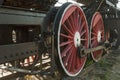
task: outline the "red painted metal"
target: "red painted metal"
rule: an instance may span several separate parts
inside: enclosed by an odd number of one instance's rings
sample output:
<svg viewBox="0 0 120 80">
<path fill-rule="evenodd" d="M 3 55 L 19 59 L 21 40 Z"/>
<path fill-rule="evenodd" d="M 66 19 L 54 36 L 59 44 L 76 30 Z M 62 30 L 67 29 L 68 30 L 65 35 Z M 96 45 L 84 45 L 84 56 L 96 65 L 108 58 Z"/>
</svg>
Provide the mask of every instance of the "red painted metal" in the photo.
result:
<svg viewBox="0 0 120 80">
<path fill-rule="evenodd" d="M 81 54 L 81 52 L 79 52 L 79 47 L 84 46 L 82 47 L 88 48 L 89 46 L 89 34 L 88 27 L 87 23 L 86 18 L 83 11 L 82 10 L 78 5 L 72 4 L 64 8 L 64 11 L 61 16 L 57 16 L 60 17 L 61 17 L 59 24 L 58 35 L 58 51 L 60 62 L 62 66 L 62 67 L 67 75 L 71 76 L 75 76 L 79 74 L 83 68 L 87 58 L 87 56 L 81 58 L 81 57 L 77 55 Z"/>
<path fill-rule="evenodd" d="M 102 17 L 100 13 L 99 12 L 95 12 L 92 18 L 90 29 L 91 39 L 90 40 L 92 49 L 93 48 L 99 46 L 102 42 L 103 44 L 104 39 L 105 41 L 104 35 L 105 37 L 104 33 L 105 35 L 104 30 L 104 25 Z M 99 61 L 102 56 L 103 50 L 104 49 L 92 52 L 92 56 L 95 61 L 96 61 L 97 63 L 98 59 Z"/>
</svg>

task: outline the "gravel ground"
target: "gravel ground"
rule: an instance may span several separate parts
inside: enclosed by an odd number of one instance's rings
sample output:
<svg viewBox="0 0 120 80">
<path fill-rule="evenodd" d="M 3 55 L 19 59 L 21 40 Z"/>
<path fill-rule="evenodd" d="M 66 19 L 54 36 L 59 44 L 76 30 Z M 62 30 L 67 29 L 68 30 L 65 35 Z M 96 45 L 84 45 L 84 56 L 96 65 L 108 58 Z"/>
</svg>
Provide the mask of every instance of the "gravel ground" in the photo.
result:
<svg viewBox="0 0 120 80">
<path fill-rule="evenodd" d="M 113 51 L 112 53 L 108 54 L 101 60 L 97 63 L 96 62 L 95 68 L 86 75 L 85 74 L 84 78 L 80 79 L 77 80 L 120 80 L 120 50 L 116 50 L 118 51 Z"/>
</svg>

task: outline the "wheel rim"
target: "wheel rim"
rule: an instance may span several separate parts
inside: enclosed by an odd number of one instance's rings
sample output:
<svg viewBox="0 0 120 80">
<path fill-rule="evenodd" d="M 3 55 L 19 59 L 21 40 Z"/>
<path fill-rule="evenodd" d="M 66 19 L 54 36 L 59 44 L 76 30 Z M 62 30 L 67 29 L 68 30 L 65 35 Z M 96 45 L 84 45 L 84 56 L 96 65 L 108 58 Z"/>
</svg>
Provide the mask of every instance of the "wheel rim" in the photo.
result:
<svg viewBox="0 0 120 80">
<path fill-rule="evenodd" d="M 99 12 L 95 12 L 95 14 L 93 15 L 91 24 L 90 29 L 91 33 L 90 31 L 91 36 L 91 40 L 90 38 L 91 44 L 91 48 L 99 46 L 100 44 L 104 42 L 104 25 L 102 17 L 100 13 Z M 92 55 L 93 60 L 97 62 L 98 61 L 101 59 L 103 51 L 103 49 L 99 50 L 98 50 L 91 53 Z"/>
<path fill-rule="evenodd" d="M 84 13 L 80 7 L 76 5 L 72 4 L 66 7 L 64 7 L 62 8 L 64 9 L 60 10 L 64 12 L 58 17 L 62 17 L 58 20 L 60 22 L 56 25 L 54 26 L 59 26 L 57 34 L 57 48 L 60 61 L 60 63 L 65 72 L 68 76 L 75 76 L 79 74 L 83 68 L 86 61 L 86 56 L 81 58 L 81 57 L 77 55 L 81 54 L 81 52 L 79 52 L 79 47 L 84 46 L 84 48 L 88 48 L 89 44 L 89 38 L 88 27 L 86 19 Z"/>
</svg>

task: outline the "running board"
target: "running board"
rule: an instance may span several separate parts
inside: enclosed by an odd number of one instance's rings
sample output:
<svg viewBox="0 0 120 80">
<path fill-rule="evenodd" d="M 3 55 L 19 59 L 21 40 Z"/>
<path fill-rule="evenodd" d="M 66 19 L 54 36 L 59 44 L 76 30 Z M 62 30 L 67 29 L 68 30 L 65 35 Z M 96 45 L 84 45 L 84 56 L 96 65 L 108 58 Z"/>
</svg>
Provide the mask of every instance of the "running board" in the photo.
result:
<svg viewBox="0 0 120 80">
<path fill-rule="evenodd" d="M 6 7 L 0 7 L 0 25 L 42 25 L 42 22 L 44 18 L 46 15 L 45 13 L 38 12 L 36 11 L 37 12 L 33 11 L 28 10 L 30 11 L 27 10 L 24 10 L 16 8 Z"/>
</svg>

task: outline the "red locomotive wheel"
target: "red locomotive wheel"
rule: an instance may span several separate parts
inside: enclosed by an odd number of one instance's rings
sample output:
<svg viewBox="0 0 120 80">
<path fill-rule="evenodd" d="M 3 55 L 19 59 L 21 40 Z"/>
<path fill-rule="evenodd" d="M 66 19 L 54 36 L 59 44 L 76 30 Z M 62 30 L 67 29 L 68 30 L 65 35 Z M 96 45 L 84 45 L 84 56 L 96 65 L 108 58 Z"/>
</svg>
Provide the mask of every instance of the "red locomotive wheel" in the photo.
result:
<svg viewBox="0 0 120 80">
<path fill-rule="evenodd" d="M 85 15 L 83 11 L 79 6 L 80 5 L 75 4 L 71 4 L 67 3 L 63 5 L 60 9 L 57 14 L 54 22 L 55 36 L 55 41 L 57 46 L 57 50 L 58 54 L 57 55 L 59 59 L 60 64 L 64 72 L 69 76 L 75 76 L 79 74 L 83 68 L 87 58 L 87 56 L 83 57 L 78 56 L 81 54 L 80 49 L 81 47 L 88 48 L 89 46 L 89 34 L 87 21 Z M 58 62 L 58 59 L 57 60 Z"/>
<path fill-rule="evenodd" d="M 95 12 L 92 18 L 90 29 L 90 37 L 91 37 L 90 41 L 91 45 L 90 43 L 91 47 L 91 48 L 99 46 L 102 42 L 103 44 L 104 39 L 105 40 L 104 36 L 105 38 L 104 31 L 104 25 L 102 17 L 100 13 L 99 12 Z M 98 50 L 91 53 L 92 55 L 93 60 L 97 62 L 98 61 L 101 59 L 103 51 L 103 49 L 99 50 Z"/>
</svg>

